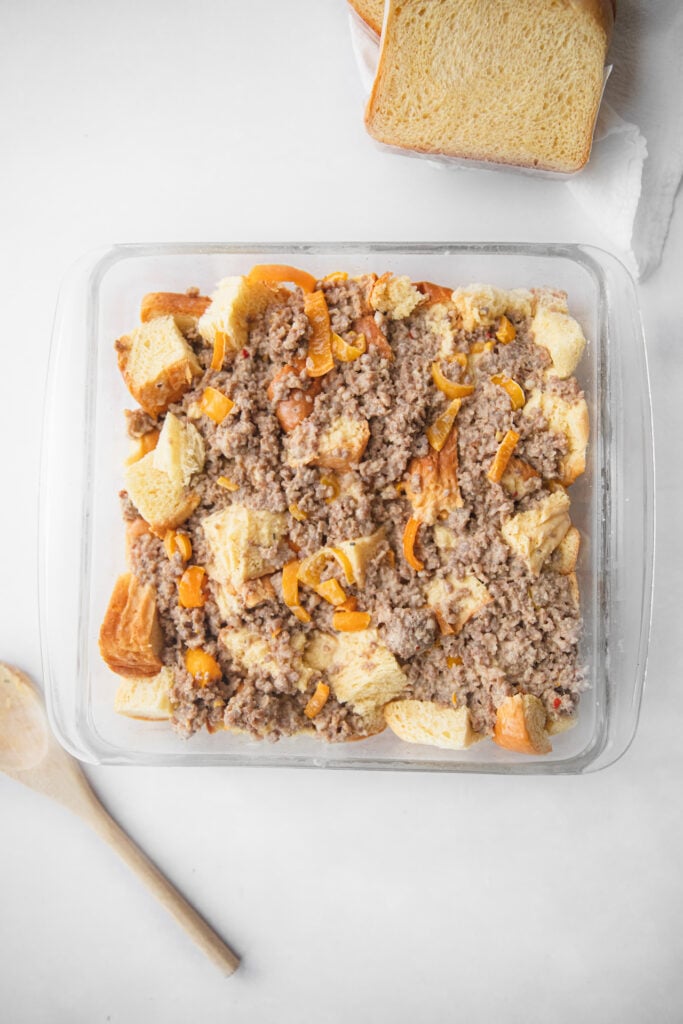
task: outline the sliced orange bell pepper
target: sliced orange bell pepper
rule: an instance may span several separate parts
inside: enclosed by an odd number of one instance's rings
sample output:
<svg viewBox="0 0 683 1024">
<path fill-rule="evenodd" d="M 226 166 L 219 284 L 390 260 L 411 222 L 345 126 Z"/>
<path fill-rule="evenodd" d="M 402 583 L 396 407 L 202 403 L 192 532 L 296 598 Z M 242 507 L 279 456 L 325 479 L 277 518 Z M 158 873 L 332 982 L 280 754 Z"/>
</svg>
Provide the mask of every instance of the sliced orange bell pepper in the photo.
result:
<svg viewBox="0 0 683 1024">
<path fill-rule="evenodd" d="M 446 378 L 440 368 L 438 361 L 434 361 L 431 366 L 431 375 L 436 387 L 450 399 L 462 398 L 470 396 L 475 390 L 474 385 L 470 385 L 453 382 Z"/>
<path fill-rule="evenodd" d="M 403 536 L 403 552 L 407 562 L 414 570 L 419 572 L 424 569 L 424 564 L 416 556 L 414 552 L 414 545 L 421 522 L 412 516 L 408 521 L 405 528 Z"/>
<path fill-rule="evenodd" d="M 330 688 L 326 683 L 319 682 L 314 693 L 307 703 L 304 709 L 304 713 L 310 720 L 318 715 L 329 698 Z"/>
<path fill-rule="evenodd" d="M 333 615 L 332 622 L 333 628 L 338 631 L 348 632 L 352 632 L 364 630 L 369 627 L 371 620 L 371 614 L 368 612 L 354 611 L 336 611 Z"/>
<path fill-rule="evenodd" d="M 221 680 L 222 675 L 222 671 L 216 660 L 209 654 L 200 648 L 188 649 L 185 656 L 185 664 L 188 672 L 200 686 L 205 687 L 209 682 Z"/>
<path fill-rule="evenodd" d="M 508 377 L 504 374 L 495 374 L 490 378 L 492 383 L 503 388 L 506 391 L 510 398 L 512 409 L 515 411 L 521 408 L 525 405 L 526 399 L 525 394 L 521 386 L 514 380 Z"/>
<path fill-rule="evenodd" d="M 206 602 L 205 581 L 206 577 L 205 568 L 193 564 L 185 570 L 178 583 L 178 593 L 179 603 L 182 607 L 189 608 L 203 607 Z"/>
<path fill-rule="evenodd" d="M 457 398 L 451 401 L 446 409 L 434 422 L 426 431 L 427 437 L 430 444 L 433 449 L 438 452 L 443 448 L 447 440 L 461 406 L 461 399 Z"/>
<path fill-rule="evenodd" d="M 226 335 L 220 330 L 215 331 L 213 352 L 210 367 L 213 371 L 218 371 L 222 368 L 226 350 Z"/>
<path fill-rule="evenodd" d="M 512 430 L 508 430 L 505 436 L 501 442 L 494 458 L 488 471 L 487 476 L 490 481 L 496 483 L 500 483 L 511 456 L 520 438 L 519 434 Z"/>
<path fill-rule="evenodd" d="M 332 353 L 332 334 L 328 308 L 323 291 L 307 293 L 304 297 L 304 310 L 312 329 L 308 347 L 306 362 L 306 372 L 309 377 L 316 378 L 323 376 L 334 368 L 334 359 Z"/>
<path fill-rule="evenodd" d="M 316 284 L 316 277 L 304 271 L 289 265 L 276 265 L 254 265 L 247 276 L 250 281 L 261 281 L 269 283 L 292 283 L 298 285 L 306 293 L 312 292 Z"/>
<path fill-rule="evenodd" d="M 216 423 L 220 425 L 234 407 L 235 403 L 227 396 L 213 387 L 206 387 L 200 400 L 199 405 L 201 412 L 210 418 Z"/>
<path fill-rule="evenodd" d="M 311 621 L 310 614 L 299 604 L 298 589 L 298 574 L 300 563 L 297 559 L 289 562 L 283 567 L 282 574 L 282 581 L 283 599 L 285 603 L 295 615 L 302 623 L 307 623 Z"/>
</svg>

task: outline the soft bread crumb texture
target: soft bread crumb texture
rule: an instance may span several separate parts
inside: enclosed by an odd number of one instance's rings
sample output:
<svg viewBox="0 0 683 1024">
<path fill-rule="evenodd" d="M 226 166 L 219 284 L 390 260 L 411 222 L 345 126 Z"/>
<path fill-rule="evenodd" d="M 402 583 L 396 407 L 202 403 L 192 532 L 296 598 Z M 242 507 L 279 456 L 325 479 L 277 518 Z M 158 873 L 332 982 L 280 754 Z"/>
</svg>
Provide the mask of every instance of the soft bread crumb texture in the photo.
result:
<svg viewBox="0 0 683 1024">
<path fill-rule="evenodd" d="M 433 746 L 443 749 L 461 750 L 466 749 L 483 737 L 472 730 L 469 711 L 467 707 L 448 708 L 432 702 L 409 699 L 391 702 L 384 707 L 385 719 L 391 730 L 401 739 L 411 743 Z"/>
<path fill-rule="evenodd" d="M 366 126 L 376 139 L 388 145 L 470 159 L 485 160 L 568 173 L 577 171 L 587 162 L 603 84 L 603 69 L 613 19 L 611 4 L 604 2 L 573 3 L 542 0 L 530 5 L 516 0 L 474 3 L 469 0 L 389 0 L 379 64 L 366 115 Z"/>
<path fill-rule="evenodd" d="M 170 719 L 172 712 L 170 693 L 174 678 L 173 670 L 165 666 L 156 676 L 150 678 L 140 677 L 132 677 L 124 680 L 118 687 L 114 700 L 114 708 L 117 713 L 133 718 L 152 721 Z"/>
</svg>

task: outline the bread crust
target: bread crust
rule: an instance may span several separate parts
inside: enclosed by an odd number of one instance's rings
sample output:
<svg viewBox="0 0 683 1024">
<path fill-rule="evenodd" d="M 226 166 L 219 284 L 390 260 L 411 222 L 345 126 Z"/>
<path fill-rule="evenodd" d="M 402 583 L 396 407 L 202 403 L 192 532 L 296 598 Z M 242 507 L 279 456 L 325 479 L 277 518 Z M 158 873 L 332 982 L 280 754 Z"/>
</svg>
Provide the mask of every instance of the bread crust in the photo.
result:
<svg viewBox="0 0 683 1024">
<path fill-rule="evenodd" d="M 163 642 L 156 602 L 156 593 L 153 586 L 141 583 L 132 572 L 120 575 L 115 584 L 99 635 L 99 648 L 103 659 L 114 672 L 125 677 L 144 677 L 157 675 L 163 666 L 160 656 Z"/>
<path fill-rule="evenodd" d="M 190 295 L 183 293 L 158 292 L 145 294 L 141 303 L 140 318 L 143 323 L 159 317 L 172 315 L 178 327 L 182 330 L 187 330 L 194 325 L 207 309 L 211 301 L 209 297 L 200 295 Z"/>
<path fill-rule="evenodd" d="M 373 2 L 373 0 L 349 0 L 350 5 L 368 28 L 379 36 L 382 30 L 382 17 L 378 14 L 382 9 L 382 0 Z"/>
</svg>

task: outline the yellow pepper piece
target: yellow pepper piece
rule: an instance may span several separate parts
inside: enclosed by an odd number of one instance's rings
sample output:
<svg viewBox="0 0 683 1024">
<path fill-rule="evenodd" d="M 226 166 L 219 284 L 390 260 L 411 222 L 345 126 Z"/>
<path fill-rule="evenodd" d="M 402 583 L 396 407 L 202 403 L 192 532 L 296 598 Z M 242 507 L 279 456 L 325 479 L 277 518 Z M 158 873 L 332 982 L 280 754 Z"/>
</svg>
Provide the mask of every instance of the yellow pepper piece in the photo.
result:
<svg viewBox="0 0 683 1024">
<path fill-rule="evenodd" d="M 450 381 L 445 377 L 440 368 L 438 362 L 433 362 L 431 366 L 431 373 L 435 386 L 450 399 L 462 398 L 471 395 L 475 389 L 474 385 L 468 385 Z"/>
<path fill-rule="evenodd" d="M 235 404 L 230 398 L 219 391 L 211 387 L 207 387 L 204 391 L 201 399 L 199 403 L 199 408 L 201 412 L 211 418 L 215 423 L 220 424 L 232 410 Z"/>
<path fill-rule="evenodd" d="M 446 409 L 434 422 L 426 431 L 427 437 L 432 448 L 438 452 L 443 448 L 448 438 L 450 432 L 461 406 L 461 399 L 457 398 L 452 400 Z"/>
</svg>

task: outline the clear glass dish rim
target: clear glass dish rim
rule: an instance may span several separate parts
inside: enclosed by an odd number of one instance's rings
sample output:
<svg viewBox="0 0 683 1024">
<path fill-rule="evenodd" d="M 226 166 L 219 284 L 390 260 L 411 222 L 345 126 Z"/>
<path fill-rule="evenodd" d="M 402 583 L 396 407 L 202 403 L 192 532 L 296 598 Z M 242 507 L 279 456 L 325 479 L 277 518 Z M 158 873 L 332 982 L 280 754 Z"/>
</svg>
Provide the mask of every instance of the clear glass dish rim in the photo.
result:
<svg viewBox="0 0 683 1024">
<path fill-rule="evenodd" d="M 118 751 L 110 756 L 94 756 L 70 736 L 50 670 L 46 568 L 43 556 L 47 546 L 46 501 L 41 499 L 39 511 L 39 606 L 41 646 L 49 719 L 61 743 L 79 758 L 94 763 L 168 765 L 358 768 L 362 769 L 465 772 L 479 774 L 577 774 L 602 768 L 617 761 L 627 750 L 635 733 L 645 680 L 652 609 L 655 523 L 654 496 L 654 459 L 650 391 L 642 324 L 639 319 L 639 352 L 644 366 L 643 411 L 645 507 L 643 585 L 643 606 L 637 648 L 637 669 L 632 688 L 630 731 L 609 756 L 598 763 L 605 749 L 610 693 L 606 691 L 606 718 L 589 747 L 568 761 L 497 764 L 439 761 L 438 756 L 427 762 L 398 758 L 383 760 L 365 756 L 343 759 L 286 753 L 262 759 L 240 756 L 239 752 L 208 754 L 204 752 L 170 753 L 134 752 L 129 756 Z M 635 286 L 628 271 L 611 253 L 589 245 L 573 243 L 477 242 L 347 242 L 121 243 L 87 254 L 70 273 L 88 271 L 88 332 L 92 336 L 97 310 L 97 290 L 104 274 L 118 261 L 133 256 L 289 254 L 298 257 L 309 255 L 398 254 L 520 256 L 564 258 L 579 264 L 596 280 L 600 297 L 600 335 L 608 331 L 605 295 L 607 272 L 603 261 L 609 261 L 635 293 Z M 41 459 L 41 495 L 45 494 L 47 471 L 46 437 L 50 428 L 49 406 L 46 402 Z M 52 374 L 59 308 L 58 303 L 48 368 L 48 385 Z M 94 415 L 94 394 L 88 395 L 87 415 L 90 424 Z M 86 486 L 83 497 L 86 522 L 89 492 Z M 89 447 L 85 455 L 92 460 L 93 452 Z M 610 538 L 604 537 L 606 549 Z M 602 401 L 598 408 L 604 413 Z"/>
</svg>

